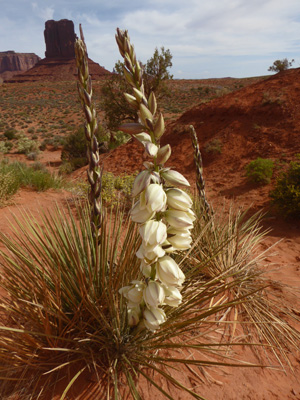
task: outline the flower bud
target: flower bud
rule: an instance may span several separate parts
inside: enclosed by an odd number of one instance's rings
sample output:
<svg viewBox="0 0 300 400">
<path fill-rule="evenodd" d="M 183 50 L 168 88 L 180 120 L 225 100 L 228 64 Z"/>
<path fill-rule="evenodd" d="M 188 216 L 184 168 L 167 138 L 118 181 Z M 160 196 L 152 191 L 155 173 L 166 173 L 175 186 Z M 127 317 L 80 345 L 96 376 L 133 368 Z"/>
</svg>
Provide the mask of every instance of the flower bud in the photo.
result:
<svg viewBox="0 0 300 400">
<path fill-rule="evenodd" d="M 192 201 L 189 195 L 182 190 L 177 188 L 171 188 L 173 189 L 169 189 L 166 191 L 167 197 L 167 203 L 170 208 L 183 211 L 187 211 L 192 205 Z"/>
<path fill-rule="evenodd" d="M 166 208 L 166 203 L 167 199 L 165 191 L 163 189 L 162 185 L 153 183 L 149 185 L 141 195 L 140 200 L 140 207 L 141 209 L 145 208 L 150 212 L 157 212 L 162 210 Z"/>
<path fill-rule="evenodd" d="M 134 181 L 132 192 L 132 196 L 134 197 L 141 193 L 149 184 L 151 179 L 151 172 L 148 170 L 144 170 L 137 175 Z"/>
<path fill-rule="evenodd" d="M 154 92 L 151 92 L 149 96 L 148 102 L 149 108 L 152 114 L 154 115 L 156 113 L 157 105 L 157 104 Z"/>
<path fill-rule="evenodd" d="M 153 331 L 157 330 L 162 323 L 166 321 L 166 316 L 163 310 L 158 308 L 153 308 L 149 309 L 145 309 L 143 313 L 144 319 L 144 323 L 146 327 L 147 328 L 152 331 Z"/>
<path fill-rule="evenodd" d="M 177 307 L 182 301 L 182 296 L 178 288 L 171 286 L 168 287 L 164 286 L 165 296 L 165 298 L 164 303 L 172 307 Z"/>
<path fill-rule="evenodd" d="M 183 175 L 178 172 L 174 170 L 169 170 L 162 172 L 161 175 L 166 182 L 170 184 L 175 186 L 179 185 L 186 186 L 190 186 L 189 182 L 187 180 Z"/>
<path fill-rule="evenodd" d="M 150 246 L 163 243 L 166 240 L 167 236 L 167 228 L 165 224 L 161 221 L 151 220 L 147 221 L 146 222 L 146 223 L 142 225 L 139 231 L 145 245 L 150 245 Z"/>
<path fill-rule="evenodd" d="M 171 154 L 171 148 L 169 144 L 167 144 L 159 149 L 157 153 L 157 157 L 156 160 L 157 164 L 162 165 L 168 160 Z"/>
<path fill-rule="evenodd" d="M 154 135 L 156 139 L 159 139 L 163 134 L 165 130 L 165 126 L 164 119 L 162 114 L 160 114 L 155 124 L 154 129 Z"/>
<path fill-rule="evenodd" d="M 148 278 L 151 276 L 151 265 L 147 263 L 146 263 L 144 259 L 142 259 L 140 266 L 140 270 L 145 277 Z"/>
<path fill-rule="evenodd" d="M 149 134 L 145 132 L 140 132 L 142 133 L 139 133 L 133 136 L 144 145 L 147 143 L 151 143 L 151 136 Z"/>
<path fill-rule="evenodd" d="M 155 281 L 150 281 L 143 291 L 143 297 L 146 304 L 148 308 L 152 308 L 150 307 L 156 308 L 164 302 L 165 294 L 164 290 L 160 283 Z"/>
<path fill-rule="evenodd" d="M 135 286 L 128 291 L 127 294 L 127 299 L 131 301 L 133 303 L 137 303 L 139 304 L 142 300 L 142 287 L 141 285 L 139 286 Z"/>
<path fill-rule="evenodd" d="M 139 108 L 139 104 L 135 98 L 135 97 L 127 93 L 124 93 L 124 95 L 126 99 L 129 104 L 130 105 L 136 109 L 138 110 Z"/>
<path fill-rule="evenodd" d="M 128 314 L 128 325 L 131 326 L 136 326 L 139 322 L 139 316 L 140 312 L 135 308 L 129 308 L 127 312 Z"/>
<path fill-rule="evenodd" d="M 164 256 L 164 257 L 158 259 L 156 266 L 156 273 L 159 280 L 167 286 L 181 286 L 184 281 L 185 277 L 185 276 L 181 270 L 178 265 L 172 258 L 168 256 Z"/>
<path fill-rule="evenodd" d="M 140 200 L 138 200 L 134 205 L 130 211 L 131 218 L 133 222 L 139 223 L 143 223 L 152 218 L 155 214 L 155 212 L 154 212 L 150 210 L 150 211 L 146 208 L 141 209 L 140 204 Z"/>
<path fill-rule="evenodd" d="M 133 88 L 134 95 L 137 101 L 140 103 L 141 103 L 144 97 L 145 100 L 145 97 L 143 93 L 139 90 L 135 88 Z"/>
<path fill-rule="evenodd" d="M 167 221 L 173 228 L 178 229 L 186 228 L 189 229 L 193 228 L 193 222 L 195 218 L 188 214 L 189 213 L 185 211 L 173 210 L 167 210 L 165 213 L 165 217 Z"/>
<path fill-rule="evenodd" d="M 149 109 L 142 103 L 139 106 L 140 113 L 140 117 L 143 124 L 146 125 L 146 119 L 149 119 L 151 121 L 153 120 L 153 116 Z"/>
<path fill-rule="evenodd" d="M 155 144 L 148 142 L 145 145 L 145 149 L 148 155 L 152 157 L 155 157 L 158 151 L 158 147 Z"/>
<path fill-rule="evenodd" d="M 131 302 L 135 306 L 141 302 L 143 297 L 143 290 L 145 286 L 144 282 L 140 281 L 132 281 L 132 285 L 123 287 L 124 288 L 119 289 L 119 293 L 122 295 Z"/>
<path fill-rule="evenodd" d="M 123 132 L 128 133 L 134 135 L 138 134 L 144 131 L 144 126 L 138 123 L 125 123 L 118 126 L 118 130 L 120 130 Z"/>
</svg>

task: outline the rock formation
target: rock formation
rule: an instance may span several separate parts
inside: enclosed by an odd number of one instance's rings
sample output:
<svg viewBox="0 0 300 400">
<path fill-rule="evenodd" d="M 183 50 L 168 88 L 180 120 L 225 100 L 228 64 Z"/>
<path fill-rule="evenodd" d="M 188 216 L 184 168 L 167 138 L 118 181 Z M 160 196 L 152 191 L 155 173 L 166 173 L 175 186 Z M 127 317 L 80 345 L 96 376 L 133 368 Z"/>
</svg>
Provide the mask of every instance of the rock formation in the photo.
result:
<svg viewBox="0 0 300 400">
<path fill-rule="evenodd" d="M 72 20 L 63 19 L 59 21 L 50 20 L 46 21 L 45 26 L 44 34 L 46 46 L 46 50 L 45 54 L 46 58 L 55 58 L 59 57 L 73 58 L 75 57 L 74 46 L 76 37 L 74 29 L 74 24 Z"/>
<path fill-rule="evenodd" d="M 17 53 L 14 51 L 6 51 L 4 52 L 0 52 L 0 76 L 6 77 L 10 76 L 10 77 L 20 72 L 24 72 L 28 70 L 34 66 L 40 59 L 36 54 L 32 53 Z"/>
<path fill-rule="evenodd" d="M 7 80 L 7 82 L 15 82 L 36 81 L 40 80 L 45 81 L 65 81 L 77 79 L 77 71 L 74 46 L 76 37 L 73 21 L 64 19 L 59 21 L 50 20 L 46 21 L 45 26 L 44 35 L 46 47 L 45 53 L 46 57 L 38 62 L 35 66 L 28 71 L 22 74 L 19 74 L 11 79 Z M 92 79 L 102 79 L 103 77 L 111 74 L 108 70 L 93 61 L 89 58 L 89 69 Z"/>
</svg>

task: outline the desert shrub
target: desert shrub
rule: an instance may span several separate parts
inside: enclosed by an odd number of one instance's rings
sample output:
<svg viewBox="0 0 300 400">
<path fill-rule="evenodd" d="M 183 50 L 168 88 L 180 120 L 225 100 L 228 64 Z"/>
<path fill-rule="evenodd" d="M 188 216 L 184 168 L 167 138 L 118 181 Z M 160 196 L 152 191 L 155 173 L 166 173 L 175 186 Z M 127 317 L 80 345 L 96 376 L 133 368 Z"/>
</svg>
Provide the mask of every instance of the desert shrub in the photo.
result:
<svg viewBox="0 0 300 400">
<path fill-rule="evenodd" d="M 67 175 L 74 171 L 74 167 L 71 162 L 65 161 L 60 165 L 59 170 L 59 174 L 62 175 Z"/>
<path fill-rule="evenodd" d="M 0 204 L 1 206 L 18 190 L 19 184 L 18 178 L 14 175 L 13 171 L 12 171 L 5 167 L 6 163 L 2 161 L 0 164 Z"/>
<path fill-rule="evenodd" d="M 246 175 L 249 180 L 250 181 L 254 183 L 261 184 L 266 184 L 270 183 L 273 174 L 274 164 L 273 160 L 260 158 L 258 157 L 257 159 L 252 161 L 245 167 L 246 169 Z"/>
<path fill-rule="evenodd" d="M 220 139 L 219 139 L 216 138 L 211 140 L 204 145 L 204 151 L 213 155 L 217 154 L 221 154 L 222 150 L 222 143 Z"/>
<path fill-rule="evenodd" d="M 35 152 L 37 153 L 39 149 L 38 148 L 38 144 L 36 141 L 32 140 L 31 140 L 25 136 L 21 136 L 18 141 L 17 146 L 17 152 L 22 154 L 26 154 L 26 155 L 30 153 Z"/>
<path fill-rule="evenodd" d="M 86 144 L 86 140 L 83 126 L 76 130 L 68 134 L 65 138 L 62 151 L 61 158 L 63 162 L 68 162 L 72 164 L 73 170 L 81 167 L 87 164 L 86 149 L 87 149 Z M 103 150 L 104 153 L 107 150 L 104 143 L 106 139 L 104 128 L 100 127 L 97 132 L 96 135 L 99 145 Z"/>
<path fill-rule="evenodd" d="M 5 154 L 9 152 L 13 146 L 14 145 L 10 142 L 5 142 L 1 141 L 0 144 L 0 153 Z"/>
<path fill-rule="evenodd" d="M 286 70 L 291 67 L 295 61 L 293 58 L 290 62 L 287 58 L 285 58 L 281 60 L 276 60 L 272 63 L 274 64 L 268 68 L 268 71 L 276 72 L 280 72 Z"/>
<path fill-rule="evenodd" d="M 127 143 L 131 138 L 131 136 L 121 131 L 118 131 L 111 134 L 111 138 L 112 138 L 109 143 L 109 149 L 114 149 L 118 147 L 123 144 Z"/>
<path fill-rule="evenodd" d="M 8 140 L 11 140 L 15 138 L 16 136 L 17 130 L 14 128 L 8 128 L 10 129 L 5 130 L 4 135 Z"/>
<path fill-rule="evenodd" d="M 137 174 L 137 173 L 131 175 L 125 174 L 117 176 L 110 172 L 103 172 L 102 178 L 102 182 L 101 197 L 103 204 L 107 207 L 114 207 L 123 202 L 125 208 L 128 209 L 132 206 L 132 198 L 131 194 L 134 180 Z M 78 182 L 73 185 L 74 187 L 72 191 L 77 194 L 81 196 L 86 196 L 89 188 L 88 183 L 84 182 Z"/>
<path fill-rule="evenodd" d="M 272 200 L 272 203 L 284 217 L 289 218 L 291 217 L 296 218 L 300 218 L 300 161 L 291 161 L 287 171 L 282 173 L 280 177 L 277 179 L 275 187 L 270 193 L 270 196 Z"/>
</svg>

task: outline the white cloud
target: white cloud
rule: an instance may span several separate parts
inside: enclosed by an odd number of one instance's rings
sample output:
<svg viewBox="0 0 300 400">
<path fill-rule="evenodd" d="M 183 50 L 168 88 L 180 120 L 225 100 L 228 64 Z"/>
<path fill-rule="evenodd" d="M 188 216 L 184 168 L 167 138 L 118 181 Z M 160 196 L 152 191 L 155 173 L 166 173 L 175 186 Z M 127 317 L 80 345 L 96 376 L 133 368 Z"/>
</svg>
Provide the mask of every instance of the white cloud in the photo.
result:
<svg viewBox="0 0 300 400">
<path fill-rule="evenodd" d="M 46 21 L 47 20 L 53 19 L 54 13 L 54 8 L 52 7 L 47 7 L 43 8 L 39 7 L 37 3 L 31 3 L 32 9 L 36 16 Z"/>
</svg>

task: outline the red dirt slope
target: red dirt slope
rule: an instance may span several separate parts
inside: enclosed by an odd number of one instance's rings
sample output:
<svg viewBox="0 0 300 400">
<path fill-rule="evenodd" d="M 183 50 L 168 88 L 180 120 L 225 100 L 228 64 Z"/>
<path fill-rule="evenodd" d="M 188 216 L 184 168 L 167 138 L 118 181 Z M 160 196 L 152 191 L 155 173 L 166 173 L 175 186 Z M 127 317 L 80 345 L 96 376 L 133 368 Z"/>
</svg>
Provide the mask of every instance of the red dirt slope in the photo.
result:
<svg viewBox="0 0 300 400">
<path fill-rule="evenodd" d="M 162 137 L 162 144 L 169 143 L 173 149 L 169 164 L 185 175 L 192 182 L 195 178 L 195 171 L 192 146 L 189 134 L 186 129 L 190 124 L 194 125 L 199 139 L 204 165 L 204 173 L 210 198 L 218 197 L 232 198 L 239 197 L 239 203 L 248 206 L 255 201 L 255 208 L 260 208 L 268 204 L 268 194 L 271 186 L 253 187 L 246 181 L 244 168 L 246 164 L 258 157 L 284 161 L 289 161 L 295 154 L 300 152 L 300 68 L 285 71 L 269 78 L 224 96 L 198 106 L 184 113 L 179 119 L 168 126 L 166 134 Z M 103 159 L 105 170 L 118 174 L 124 172 L 130 173 L 141 168 L 142 164 L 141 157 L 143 150 L 140 144 L 132 141 L 118 148 Z M 219 139 L 221 146 L 221 154 L 206 153 L 203 146 L 213 139 Z"/>
</svg>

